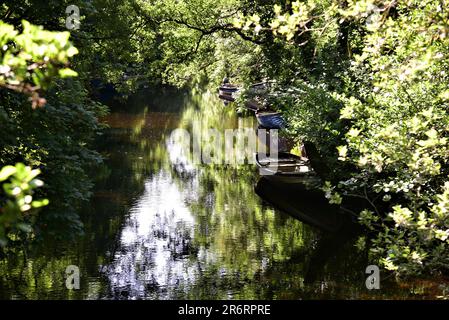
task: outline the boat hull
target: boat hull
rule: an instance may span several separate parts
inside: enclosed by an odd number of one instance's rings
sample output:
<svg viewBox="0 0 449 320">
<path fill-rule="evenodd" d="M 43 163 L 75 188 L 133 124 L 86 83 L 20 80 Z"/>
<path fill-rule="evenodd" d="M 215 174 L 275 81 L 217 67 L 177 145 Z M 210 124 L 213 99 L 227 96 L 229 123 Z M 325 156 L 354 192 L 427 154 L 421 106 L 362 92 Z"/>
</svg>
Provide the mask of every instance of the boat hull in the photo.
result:
<svg viewBox="0 0 449 320">
<path fill-rule="evenodd" d="M 256 164 L 259 168 L 261 175 L 271 176 L 294 177 L 314 175 L 313 169 L 310 166 L 307 160 L 298 156 L 285 152 L 279 152 L 274 158 L 271 154 L 269 157 L 260 153 L 255 153 L 255 160 Z"/>
<path fill-rule="evenodd" d="M 219 91 L 229 93 L 233 93 L 238 91 L 239 89 L 237 87 L 227 86 L 220 86 L 219 89 Z"/>
<path fill-rule="evenodd" d="M 220 92 L 219 97 L 220 99 L 226 101 L 230 102 L 234 102 L 235 100 L 235 99 L 232 95 L 226 94 L 221 94 Z"/>
<path fill-rule="evenodd" d="M 286 126 L 285 120 L 283 118 L 281 113 L 257 113 L 256 116 L 257 120 L 259 124 L 260 125 L 268 129 L 284 129 Z"/>
</svg>

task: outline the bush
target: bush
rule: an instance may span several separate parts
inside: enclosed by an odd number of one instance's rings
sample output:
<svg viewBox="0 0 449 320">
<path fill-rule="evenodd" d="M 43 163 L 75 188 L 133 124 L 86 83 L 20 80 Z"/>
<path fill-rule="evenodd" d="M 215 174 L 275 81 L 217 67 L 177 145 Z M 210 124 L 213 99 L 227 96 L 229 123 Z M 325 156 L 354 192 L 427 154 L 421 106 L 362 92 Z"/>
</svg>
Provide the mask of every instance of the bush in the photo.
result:
<svg viewBox="0 0 449 320">
<path fill-rule="evenodd" d="M 5 166 L 0 171 L 0 181 L 4 193 L 0 193 L 0 198 L 2 205 L 0 208 L 0 247 L 6 246 L 9 240 L 17 240 L 23 234 L 31 234 L 33 224 L 36 219 L 37 209 L 47 205 L 50 202 L 46 199 L 38 200 L 34 200 L 33 196 L 35 189 L 43 186 L 43 182 L 36 178 L 40 173 L 40 170 L 32 168 L 21 163 L 18 163 L 14 166 Z"/>
</svg>

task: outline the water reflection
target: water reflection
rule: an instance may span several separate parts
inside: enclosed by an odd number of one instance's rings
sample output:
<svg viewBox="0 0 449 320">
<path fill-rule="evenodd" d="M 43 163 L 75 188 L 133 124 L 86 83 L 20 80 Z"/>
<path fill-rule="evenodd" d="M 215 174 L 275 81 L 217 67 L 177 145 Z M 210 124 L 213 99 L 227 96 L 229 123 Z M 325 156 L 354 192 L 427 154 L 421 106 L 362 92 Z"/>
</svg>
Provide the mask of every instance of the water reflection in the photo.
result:
<svg viewBox="0 0 449 320">
<path fill-rule="evenodd" d="M 165 165 L 152 172 L 146 179 L 144 192 L 131 207 L 111 264 L 102 268 L 109 281 L 109 296 L 116 298 L 208 298 L 258 297 L 251 287 L 256 279 L 267 270 L 272 262 L 287 261 L 294 250 L 303 247 L 306 241 L 312 241 L 313 233 L 304 225 L 294 219 L 279 220 L 280 216 L 268 207 L 263 207 L 261 199 L 254 193 L 253 187 L 257 177 L 254 166 L 243 165 L 238 167 L 206 166 L 194 166 L 175 142 L 168 138 L 170 131 L 166 131 L 158 146 L 160 150 L 159 157 L 165 161 Z M 201 101 L 185 108 L 179 121 L 180 127 L 191 128 L 193 123 L 200 123 L 203 130 L 210 128 L 229 129 L 255 126 L 252 118 L 237 119 L 233 113 L 217 104 L 212 94 L 200 95 Z"/>
<path fill-rule="evenodd" d="M 345 228 L 351 229 L 357 227 L 351 224 L 351 217 L 340 211 L 338 206 L 330 205 L 325 197 L 323 192 L 319 189 L 320 183 L 317 178 L 313 176 L 293 177 L 264 176 L 259 179 L 255 188 L 255 192 L 263 199 L 275 207 L 306 223 L 324 231 L 336 233 Z M 290 179 L 290 183 L 285 182 Z"/>
<path fill-rule="evenodd" d="M 96 172 L 97 179 L 92 202 L 81 211 L 86 233 L 76 244 L 47 244 L 25 251 L 20 249 L 0 261 L 0 298 L 57 299 L 219 299 L 284 299 L 433 297 L 436 293 L 437 283 L 409 283 L 399 286 L 391 280 L 383 279 L 380 292 L 368 292 L 364 285 L 367 261 L 364 253 L 356 250 L 351 239 L 353 230 L 326 204 L 306 188 L 260 182 L 255 165 L 226 166 L 218 165 L 195 165 L 169 137 L 173 129 L 180 128 L 191 130 L 193 123 L 200 122 L 203 131 L 213 127 L 220 130 L 255 126 L 253 117 L 238 118 L 231 106 L 223 106 L 213 93 L 189 93 L 160 89 L 136 95 L 129 103 L 125 112 L 123 106 L 115 110 L 104 120 L 110 127 L 97 146 L 107 158 L 106 164 Z M 64 269 L 71 264 L 79 265 L 82 273 L 80 291 L 70 291 L 65 288 Z M 423 289 L 418 297 L 410 293 L 414 287 Z"/>
<path fill-rule="evenodd" d="M 115 298 L 117 294 L 132 298 L 141 297 L 162 298 L 159 294 L 153 296 L 155 287 L 161 292 L 166 292 L 168 288 L 172 288 L 178 286 L 180 282 L 191 282 L 195 280 L 195 267 L 189 263 L 189 256 L 192 252 L 192 245 L 194 218 L 184 202 L 184 195 L 168 173 L 160 172 L 145 182 L 145 192 L 137 201 L 130 210 L 130 215 L 121 233 L 119 250 L 115 253 L 113 265 L 108 269 L 107 273 Z"/>
</svg>

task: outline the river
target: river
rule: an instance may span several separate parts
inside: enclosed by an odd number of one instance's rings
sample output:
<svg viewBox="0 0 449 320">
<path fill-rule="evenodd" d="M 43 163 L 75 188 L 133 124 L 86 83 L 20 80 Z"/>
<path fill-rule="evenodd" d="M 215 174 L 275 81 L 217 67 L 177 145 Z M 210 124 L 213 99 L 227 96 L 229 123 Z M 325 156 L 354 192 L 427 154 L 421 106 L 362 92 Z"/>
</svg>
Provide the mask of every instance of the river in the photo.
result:
<svg viewBox="0 0 449 320">
<path fill-rule="evenodd" d="M 351 226 L 328 231 L 341 221 L 324 200 L 306 190 L 269 185 L 261 179 L 254 164 L 232 165 L 193 164 L 184 156 L 179 147 L 169 136 L 177 128 L 190 129 L 193 123 L 200 123 L 202 127 L 220 130 L 240 128 L 255 128 L 255 119 L 250 115 L 239 118 L 231 106 L 225 106 L 211 92 L 188 92 L 162 88 L 134 95 L 125 106 L 117 107 L 103 120 L 109 127 L 98 141 L 97 147 L 105 157 L 105 163 L 94 173 L 95 186 L 92 199 L 80 212 L 86 233 L 74 244 L 61 243 L 25 253 L 21 250 L 13 257 L 0 261 L 0 298 L 7 299 L 327 299 L 425 298 L 434 294 L 435 285 L 427 282 L 399 283 L 387 275 L 381 278 L 381 290 L 368 290 L 365 285 L 367 261 L 367 254 L 353 246 L 356 238 Z M 65 283 L 65 270 L 68 265 L 79 267 L 80 289 L 68 290 Z M 306 223 L 272 206 L 277 201 L 290 204 L 310 217 Z M 267 200 L 258 195 L 264 192 L 273 198 Z M 321 219 L 326 226 L 320 228 Z"/>
</svg>

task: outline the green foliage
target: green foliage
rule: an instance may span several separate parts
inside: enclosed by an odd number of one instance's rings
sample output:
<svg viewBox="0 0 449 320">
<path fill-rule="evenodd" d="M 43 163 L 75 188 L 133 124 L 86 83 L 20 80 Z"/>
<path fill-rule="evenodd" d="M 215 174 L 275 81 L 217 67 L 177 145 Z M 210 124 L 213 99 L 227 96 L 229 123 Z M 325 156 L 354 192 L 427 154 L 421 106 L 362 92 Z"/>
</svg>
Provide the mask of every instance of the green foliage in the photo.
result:
<svg viewBox="0 0 449 320">
<path fill-rule="evenodd" d="M 42 186 L 43 182 L 36 178 L 40 173 L 39 169 L 33 169 L 18 162 L 15 166 L 4 166 L 0 171 L 0 180 L 3 189 L 0 198 L 4 203 L 0 208 L 0 246 L 5 246 L 8 239 L 16 239 L 18 231 L 26 233 L 32 233 L 32 225 L 36 217 L 36 209 L 48 205 L 49 201 L 47 199 L 37 200 L 33 200 L 33 194 L 35 189 Z"/>
<path fill-rule="evenodd" d="M 273 16 L 264 18 L 254 15 L 242 15 L 233 21 L 237 27 L 251 29 L 256 33 L 270 31 L 284 41 L 284 48 L 294 52 L 292 45 L 301 46 L 298 56 L 312 59 L 305 69 L 297 69 L 302 80 L 289 81 L 280 71 L 277 76 L 282 80 L 278 87 L 289 85 L 290 94 L 279 94 L 282 90 L 276 89 L 277 100 L 292 125 L 289 131 L 296 132 L 302 140 L 313 141 L 331 166 L 341 174 L 328 176 L 331 180 L 323 187 L 332 204 L 348 198 L 363 198 L 368 206 L 365 210 L 356 209 L 361 222 L 370 230 L 370 250 L 372 259 L 380 261 L 387 268 L 401 273 L 446 270 L 449 251 L 446 246 L 447 234 L 447 213 L 445 207 L 448 173 L 448 93 L 448 14 L 446 1 L 381 1 L 363 0 L 344 3 L 340 1 L 309 1 L 273 6 Z"/>
<path fill-rule="evenodd" d="M 363 39 L 363 47 L 360 54 L 354 56 L 351 71 L 356 75 L 361 74 L 371 80 L 368 84 L 361 83 L 354 96 L 342 99 L 347 103 L 340 117 L 350 119 L 352 126 L 346 134 L 346 144 L 339 149 L 344 153 L 342 159 L 358 166 L 358 172 L 354 174 L 351 181 L 347 180 L 346 187 L 363 184 L 369 186 L 372 201 L 381 198 L 377 214 L 382 218 L 376 229 L 379 233 L 374 236 L 371 251 L 373 258 L 379 258 L 385 267 L 404 273 L 414 273 L 425 270 L 447 270 L 446 264 L 449 257 L 449 251 L 446 245 L 447 219 L 444 203 L 447 195 L 448 133 L 449 116 L 444 96 L 449 80 L 446 73 L 447 67 L 448 42 L 446 37 L 448 16 L 439 3 L 434 1 L 421 2 L 415 1 L 403 1 L 395 7 L 396 14 L 392 14 L 393 8 L 388 4 L 384 4 L 381 18 L 367 26 L 367 32 Z M 351 15 L 358 15 L 366 8 L 360 5 Z M 372 225 L 366 219 L 365 224 Z"/>
<path fill-rule="evenodd" d="M 29 94 L 33 103 L 33 108 L 37 106 L 43 106 L 45 103 L 45 99 L 39 98 L 38 90 L 48 88 L 53 78 L 57 76 L 63 77 L 68 77 L 77 76 L 77 73 L 68 67 L 68 59 L 79 52 L 69 41 L 70 32 L 53 32 L 44 30 L 40 27 L 30 24 L 28 21 L 22 20 L 22 32 L 20 33 L 13 26 L 0 21 L 0 86 Z"/>
<path fill-rule="evenodd" d="M 447 181 L 443 187 L 443 193 L 437 195 L 427 207 L 413 210 L 399 205 L 393 206 L 392 211 L 382 222 L 382 226 L 381 231 L 375 236 L 371 253 L 381 257 L 380 261 L 385 268 L 407 274 L 418 273 L 422 272 L 423 267 L 427 270 L 447 270 L 447 263 L 449 262 L 447 254 L 449 242 L 448 216 L 449 192 L 449 184 Z M 378 217 L 371 213 L 368 219 L 365 214 L 360 217 L 363 224 L 372 229 L 377 223 Z"/>
<path fill-rule="evenodd" d="M 45 215 L 34 217 L 30 223 L 35 227 L 39 236 L 49 236 L 53 238 L 73 237 L 83 231 L 77 210 L 83 201 L 89 199 L 92 184 L 87 173 L 87 169 L 101 161 L 100 155 L 88 147 L 101 128 L 96 117 L 106 114 L 104 106 L 91 100 L 89 94 L 82 81 L 71 79 L 77 73 L 68 67 L 69 60 L 78 50 L 68 41 L 70 34 L 65 32 L 46 31 L 23 20 L 21 34 L 8 24 L 1 22 L 4 45 L 2 53 L 2 76 L 1 80 L 0 113 L 2 124 L 2 134 L 0 138 L 0 166 L 16 162 L 22 162 L 44 170 L 43 178 L 46 182 L 46 187 L 38 192 L 51 200 Z M 22 92 L 31 95 L 32 107 L 46 105 L 33 111 L 27 100 L 23 97 Z M 41 97 L 41 90 L 45 90 L 45 99 Z"/>
<path fill-rule="evenodd" d="M 98 0 L 81 2 L 82 28 L 74 33 L 75 45 L 80 51 L 72 67 L 80 74 L 78 78 L 53 81 L 46 97 L 48 101 L 46 108 L 32 113 L 21 96 L 8 92 L 0 97 L 0 118 L 2 122 L 1 165 L 23 161 L 34 166 L 44 167 L 50 200 L 61 208 L 46 216 L 57 225 L 63 220 L 78 228 L 80 223 L 71 205 L 88 198 L 90 185 L 87 172 L 89 166 L 100 161 L 99 155 L 88 147 L 100 129 L 96 119 L 106 109 L 90 99 L 91 79 L 107 79 L 125 94 L 152 81 L 181 85 L 209 82 L 214 88 L 224 76 L 244 85 L 268 79 L 275 80 L 262 97 L 284 113 L 289 125 L 288 132 L 301 141 L 312 143 L 317 149 L 316 157 L 328 168 L 321 173 L 325 181 L 324 191 L 332 203 L 346 205 L 349 199 L 357 198 L 365 200 L 365 208 L 352 208 L 369 231 L 368 244 L 373 259 L 398 272 L 410 272 L 444 270 L 449 256 L 445 204 L 447 195 L 448 159 L 449 46 L 447 1 L 321 0 L 296 1 L 206 0 L 134 1 Z M 31 5 L 36 14 L 22 10 L 29 2 L 7 0 L 0 10 L 9 24 L 1 23 L 1 45 L 7 44 L 7 51 L 2 50 L 1 85 L 16 86 L 17 81 L 46 89 L 50 78 L 76 75 L 67 67 L 67 58 L 76 52 L 68 42 L 68 33 L 50 33 L 24 23 L 22 34 L 18 34 L 19 22 L 25 18 L 50 30 L 62 30 L 63 16 L 55 24 L 50 16 L 60 4 L 55 1 Z M 15 36 L 24 38 L 20 46 L 11 46 L 8 41 Z M 12 68 L 4 63 L 6 54 L 15 61 Z M 35 67 L 34 62 L 45 65 L 45 70 Z M 25 56 L 21 47 L 33 53 Z M 41 41 L 52 43 L 43 48 Z M 57 201 L 56 193 L 63 194 Z"/>
<path fill-rule="evenodd" d="M 304 29 L 303 32 L 309 31 L 306 25 L 312 21 L 312 12 L 316 5 L 316 1 L 308 1 L 304 2 L 298 1 L 291 2 L 291 11 L 282 12 L 282 6 L 278 4 L 273 5 L 274 17 L 269 23 L 267 27 L 261 26 L 261 19 L 259 15 L 255 14 L 246 17 L 241 14 L 236 18 L 234 18 L 233 23 L 237 28 L 241 28 L 244 30 L 248 30 L 252 27 L 257 35 L 261 30 L 266 29 L 271 30 L 274 35 L 279 35 L 286 38 L 287 41 L 292 40 L 295 36 L 298 29 Z"/>
</svg>

